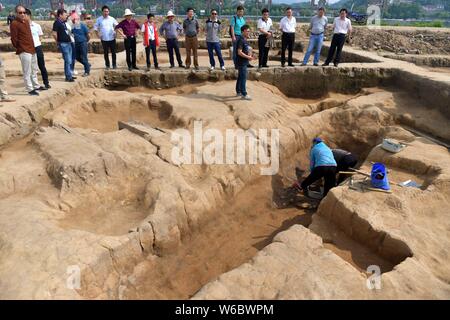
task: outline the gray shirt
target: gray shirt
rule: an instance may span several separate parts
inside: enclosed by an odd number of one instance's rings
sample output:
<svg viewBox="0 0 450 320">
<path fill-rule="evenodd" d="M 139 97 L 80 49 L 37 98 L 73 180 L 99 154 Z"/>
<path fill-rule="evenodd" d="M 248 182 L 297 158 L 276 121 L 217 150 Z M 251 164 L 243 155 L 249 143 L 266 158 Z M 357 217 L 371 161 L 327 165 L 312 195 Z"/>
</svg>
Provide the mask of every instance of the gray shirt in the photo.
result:
<svg viewBox="0 0 450 320">
<path fill-rule="evenodd" d="M 183 30 L 180 24 L 176 21 L 172 22 L 174 23 L 170 23 L 167 21 L 163 23 L 163 24 L 160 28 L 159 33 L 160 33 L 162 37 L 164 37 L 168 39 L 174 39 L 178 38 L 178 37 Z"/>
<path fill-rule="evenodd" d="M 185 33 L 186 36 L 191 37 L 197 36 L 199 29 L 199 24 L 197 19 L 193 18 L 192 19 L 186 18 L 183 23 L 183 29 Z"/>
<path fill-rule="evenodd" d="M 327 17 L 326 16 L 322 16 L 321 19 L 318 15 L 314 15 L 316 16 L 312 17 L 310 25 L 312 35 L 313 34 L 320 34 L 324 32 L 326 28 L 328 21 Z"/>
<path fill-rule="evenodd" d="M 211 42 L 215 43 L 220 42 L 220 33 L 222 28 L 221 23 L 219 20 L 214 21 L 210 19 L 209 18 L 206 22 L 206 42 Z"/>
</svg>

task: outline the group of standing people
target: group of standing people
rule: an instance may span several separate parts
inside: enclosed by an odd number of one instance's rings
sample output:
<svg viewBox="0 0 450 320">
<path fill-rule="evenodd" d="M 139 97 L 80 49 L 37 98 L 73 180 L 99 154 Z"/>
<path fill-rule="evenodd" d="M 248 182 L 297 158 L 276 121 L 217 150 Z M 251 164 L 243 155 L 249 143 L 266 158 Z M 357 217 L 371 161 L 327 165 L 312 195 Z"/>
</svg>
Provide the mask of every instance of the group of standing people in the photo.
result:
<svg viewBox="0 0 450 320">
<path fill-rule="evenodd" d="M 347 10 L 343 8 L 339 11 L 339 16 L 334 19 L 333 24 L 333 35 L 331 44 L 325 61 L 321 66 L 328 66 L 333 61 L 333 65 L 337 67 L 340 61 L 341 53 L 347 37 L 351 40 L 352 29 L 351 20 L 347 18 Z M 324 38 L 328 23 L 328 19 L 325 15 L 325 8 L 320 7 L 316 15 L 312 17 L 309 28 L 310 34 L 309 44 L 301 66 L 306 66 L 312 53 L 314 53 L 313 65 L 318 66 L 319 61 L 323 44 Z"/>
<path fill-rule="evenodd" d="M 200 31 L 200 24 L 195 15 L 194 8 L 186 9 L 186 17 L 181 25 L 175 18 L 175 14 L 171 10 L 167 13 L 165 22 L 158 28 L 153 14 L 148 14 L 145 22 L 141 26 L 134 18 L 134 14 L 130 9 L 126 9 L 121 23 L 109 15 L 110 9 L 105 4 L 102 8 L 102 16 L 97 19 L 93 29 L 101 40 L 106 68 L 117 69 L 116 46 L 116 36 L 118 32 L 123 37 L 128 71 L 137 70 L 136 59 L 137 36 L 142 33 L 145 50 L 147 70 L 151 67 L 151 56 L 155 70 L 159 68 L 157 50 L 160 44 L 160 37 L 165 39 L 171 68 L 175 68 L 175 59 L 179 67 L 190 69 L 192 64 L 195 69 L 199 70 L 198 51 L 198 35 Z M 50 89 L 41 42 L 42 31 L 39 25 L 31 20 L 31 11 L 18 4 L 16 8 L 16 16 L 11 23 L 11 40 L 21 60 L 25 85 L 30 95 L 39 95 L 38 91 Z M 63 56 L 65 80 L 72 83 L 77 75 L 74 66 L 78 60 L 84 67 L 84 76 L 88 76 L 90 72 L 88 57 L 89 30 L 76 13 L 69 14 L 63 9 L 58 9 L 53 27 L 53 36 Z M 247 41 L 250 34 L 250 28 L 244 16 L 245 10 L 241 5 L 236 8 L 236 14 L 231 17 L 229 32 L 233 45 L 232 58 L 235 67 L 238 71 L 238 79 L 236 85 L 236 94 L 244 99 L 250 100 L 246 89 L 247 69 L 253 67 L 249 62 L 256 59 L 252 49 Z M 220 37 L 223 30 L 223 24 L 218 18 L 218 10 L 212 9 L 204 27 L 211 71 L 216 68 L 215 54 L 217 56 L 221 70 L 225 70 L 225 65 L 221 50 Z M 351 36 L 352 28 L 346 9 L 341 9 L 339 16 L 333 20 L 333 37 L 326 61 L 322 66 L 327 66 L 332 62 L 338 67 L 342 50 L 347 36 Z M 306 65 L 311 55 L 314 55 L 313 65 L 318 66 L 328 19 L 325 15 L 325 10 L 322 6 L 311 20 L 309 44 L 301 66 Z M 281 66 L 294 66 L 293 59 L 297 22 L 290 7 L 285 10 L 285 15 L 280 22 L 279 29 L 282 33 L 281 42 Z M 274 27 L 268 8 L 263 8 L 261 17 L 257 23 L 259 56 L 258 61 L 258 68 L 267 68 L 269 50 L 274 47 Z M 179 39 L 184 33 L 185 39 L 186 58 L 183 64 L 180 51 Z M 44 86 L 39 85 L 37 78 L 37 67 L 41 72 Z M 1 76 L 3 68 L 0 60 L 0 84 L 5 80 Z M 7 94 L 1 93 L 2 99 L 8 99 Z"/>
<path fill-rule="evenodd" d="M 89 30 L 87 26 L 80 21 L 80 17 L 74 11 L 69 15 L 66 10 L 61 8 L 57 10 L 56 17 L 53 25 L 52 32 L 53 37 L 57 43 L 62 55 L 64 62 L 64 67 L 65 81 L 70 82 L 74 82 L 76 78 L 77 73 L 75 70 L 75 61 L 80 62 L 84 67 L 84 72 L 83 77 L 89 76 L 91 66 L 88 60 L 88 43 L 90 39 Z"/>
<path fill-rule="evenodd" d="M 30 10 L 22 5 L 17 5 L 15 9 L 16 15 L 10 24 L 11 41 L 21 62 L 23 78 L 25 87 L 29 95 L 34 96 L 38 96 L 40 91 L 51 89 L 48 73 L 45 64 L 45 59 L 41 39 L 43 32 L 41 26 L 32 19 L 32 14 Z M 70 82 L 74 81 L 76 73 L 74 69 L 76 60 L 83 64 L 85 72 L 82 76 L 88 76 L 90 72 L 90 65 L 87 58 L 89 35 L 89 31 L 86 25 L 80 22 L 79 16 L 74 13 L 69 17 L 64 9 L 57 10 L 57 17 L 53 25 L 53 35 L 63 56 L 64 62 L 65 80 Z M 9 97 L 3 87 L 4 79 L 4 68 L 0 59 L 0 91 L 1 101 L 15 101 Z M 37 74 L 39 68 L 44 85 L 40 85 Z"/>
</svg>

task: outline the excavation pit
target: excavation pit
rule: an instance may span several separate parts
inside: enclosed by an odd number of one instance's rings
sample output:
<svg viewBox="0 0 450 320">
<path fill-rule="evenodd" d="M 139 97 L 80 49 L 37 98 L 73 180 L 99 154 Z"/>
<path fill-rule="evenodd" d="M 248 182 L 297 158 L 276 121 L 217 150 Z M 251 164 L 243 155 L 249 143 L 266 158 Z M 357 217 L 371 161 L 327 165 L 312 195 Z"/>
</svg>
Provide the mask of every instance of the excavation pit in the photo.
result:
<svg viewBox="0 0 450 320">
<path fill-rule="evenodd" d="M 5 212 L 22 217 L 26 214 L 39 222 L 38 229 L 26 228 L 27 234 L 5 233 L 4 239 L 36 239 L 44 253 L 33 257 L 38 260 L 55 252 L 67 252 L 65 258 L 45 260 L 49 274 L 65 275 L 67 264 L 81 266 L 81 289 L 69 292 L 54 283 L 52 288 L 63 296 L 87 298 L 140 299 L 175 299 L 217 297 L 235 297 L 226 290 L 215 291 L 214 287 L 242 286 L 234 293 L 241 298 L 274 298 L 282 296 L 280 286 L 298 282 L 306 288 L 317 286 L 320 277 L 330 280 L 323 283 L 337 298 L 340 279 L 357 279 L 347 284 L 358 299 L 373 297 L 359 287 L 368 277 L 367 268 L 378 265 L 384 278 L 405 281 L 402 276 L 420 268 L 437 289 L 448 276 L 448 270 L 442 266 L 441 245 L 426 251 L 423 244 L 434 219 L 441 221 L 448 203 L 445 197 L 449 168 L 436 159 L 448 160 L 448 152 L 441 147 L 402 128 L 406 123 L 439 139 L 445 138 L 445 130 L 439 135 L 433 123 L 438 117 L 443 124 L 449 119 L 440 116 L 441 108 L 419 99 L 410 110 L 407 92 L 391 88 L 394 71 L 365 69 L 320 71 L 295 69 L 286 72 L 276 69 L 258 74 L 252 72 L 248 86 L 253 101 L 243 101 L 235 97 L 233 75 L 230 70 L 219 76 L 213 72 L 134 72 L 105 72 L 105 88 L 86 88 L 44 116 L 45 121 L 26 145 L 7 152 L 0 159 L 3 174 L 10 172 L 7 183 L 0 184 L 0 207 L 17 209 Z M 393 194 L 354 191 L 345 184 L 335 188 L 321 203 L 297 194 L 294 201 L 281 205 L 283 193 L 295 180 L 295 168 L 308 169 L 311 139 L 319 135 L 332 147 L 344 148 L 358 155 L 360 169 L 369 171 L 371 162 L 384 161 L 388 167 L 393 181 L 413 180 L 422 185 L 422 189 L 393 186 Z M 260 176 L 260 165 L 238 164 L 175 164 L 172 157 L 173 143 L 170 138 L 177 128 L 193 134 L 196 121 L 201 121 L 204 130 L 214 129 L 222 133 L 227 129 L 240 130 L 278 129 L 280 133 L 280 168 L 275 176 Z M 400 154 L 390 154 L 378 148 L 383 138 L 396 138 L 408 144 Z M 32 160 L 40 175 L 25 187 L 19 183 L 30 171 L 23 173 L 17 168 L 26 167 L 27 158 Z M 246 279 L 267 279 L 268 293 L 254 291 L 254 284 L 231 280 L 238 273 Z M 19 206 L 11 196 L 15 192 L 29 201 Z M 414 117 L 427 108 L 433 111 L 430 117 Z M 432 216 L 427 216 L 424 204 L 431 200 Z M 310 291 L 296 288 L 307 298 L 317 297 Z M 399 115 L 410 111 L 415 123 Z M 32 269 L 37 265 L 29 261 L 20 267 Z M 4 296 L 15 296 L 18 289 L 10 289 Z M 448 227 L 444 221 L 437 229 L 442 232 Z M 295 277 L 297 270 L 302 276 L 293 280 L 278 277 Z M 389 285 L 383 295 L 393 297 Z M 421 287 L 426 281 L 419 277 L 417 283 Z M 33 186 L 40 188 L 46 192 L 33 191 Z"/>
</svg>

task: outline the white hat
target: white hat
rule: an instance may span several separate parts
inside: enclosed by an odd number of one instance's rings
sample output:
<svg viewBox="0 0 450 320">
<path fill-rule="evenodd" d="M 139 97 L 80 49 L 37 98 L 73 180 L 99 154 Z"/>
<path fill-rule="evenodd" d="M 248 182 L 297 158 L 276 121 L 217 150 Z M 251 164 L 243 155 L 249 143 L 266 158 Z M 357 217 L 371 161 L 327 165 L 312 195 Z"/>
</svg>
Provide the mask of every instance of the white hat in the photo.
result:
<svg viewBox="0 0 450 320">
<path fill-rule="evenodd" d="M 123 16 L 125 17 L 126 16 L 135 15 L 135 13 L 134 13 L 129 9 L 125 9 L 125 12 Z"/>
<path fill-rule="evenodd" d="M 173 10 L 169 10 L 167 13 L 166 17 L 175 16 L 175 14 L 171 11 Z"/>
</svg>

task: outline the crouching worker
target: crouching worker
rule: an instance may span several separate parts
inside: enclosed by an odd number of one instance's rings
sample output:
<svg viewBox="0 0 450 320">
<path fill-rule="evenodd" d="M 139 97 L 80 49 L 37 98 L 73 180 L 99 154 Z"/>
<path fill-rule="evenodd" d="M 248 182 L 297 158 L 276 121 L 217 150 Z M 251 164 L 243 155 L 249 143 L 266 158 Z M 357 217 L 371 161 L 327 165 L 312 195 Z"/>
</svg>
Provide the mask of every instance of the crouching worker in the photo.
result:
<svg viewBox="0 0 450 320">
<path fill-rule="evenodd" d="M 311 184 L 320 179 L 324 177 L 324 191 L 323 196 L 325 197 L 331 188 L 335 187 L 336 183 L 336 174 L 337 164 L 334 158 L 332 151 L 322 140 L 322 139 L 318 137 L 313 139 L 313 145 L 311 149 L 310 156 L 310 166 L 311 172 L 309 176 L 301 183 L 301 187 L 304 193 L 307 194 L 308 188 Z"/>
<path fill-rule="evenodd" d="M 354 168 L 356 165 L 358 161 L 357 157 L 350 152 L 345 150 L 339 149 L 333 149 L 332 152 L 335 160 L 337 164 L 337 173 L 344 171 L 348 171 L 350 168 Z M 337 182 L 337 186 L 341 183 L 347 178 L 345 174 L 340 174 L 338 179 Z"/>
</svg>

